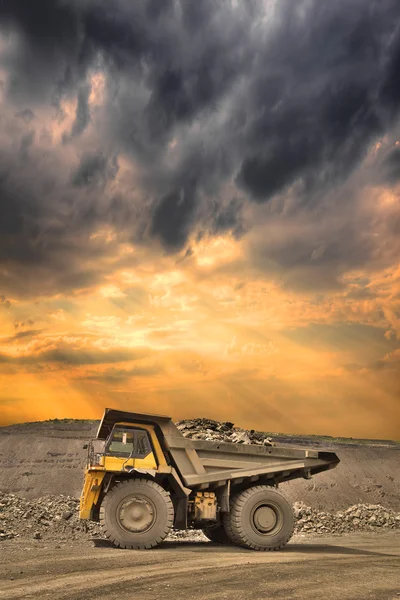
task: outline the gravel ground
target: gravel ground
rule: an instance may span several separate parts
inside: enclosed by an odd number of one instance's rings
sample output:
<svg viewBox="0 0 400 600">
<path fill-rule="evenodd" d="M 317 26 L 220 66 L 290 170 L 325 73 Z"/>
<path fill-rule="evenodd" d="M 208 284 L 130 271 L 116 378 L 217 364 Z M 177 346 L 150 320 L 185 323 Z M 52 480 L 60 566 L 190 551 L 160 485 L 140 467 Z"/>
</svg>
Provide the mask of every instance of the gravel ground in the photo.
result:
<svg viewBox="0 0 400 600">
<path fill-rule="evenodd" d="M 397 532 L 379 530 L 383 533 L 351 533 L 339 536 L 297 535 L 284 550 L 272 553 L 256 552 L 233 546 L 225 547 L 213 543 L 184 540 L 166 542 L 155 550 L 141 551 L 116 549 L 104 541 L 74 541 L 64 545 L 50 540 L 29 540 L 21 538 L 3 541 L 0 545 L 0 600 L 83 600 L 134 600 L 259 600 L 275 599 L 292 600 L 398 600 L 400 596 L 400 551 Z"/>
</svg>

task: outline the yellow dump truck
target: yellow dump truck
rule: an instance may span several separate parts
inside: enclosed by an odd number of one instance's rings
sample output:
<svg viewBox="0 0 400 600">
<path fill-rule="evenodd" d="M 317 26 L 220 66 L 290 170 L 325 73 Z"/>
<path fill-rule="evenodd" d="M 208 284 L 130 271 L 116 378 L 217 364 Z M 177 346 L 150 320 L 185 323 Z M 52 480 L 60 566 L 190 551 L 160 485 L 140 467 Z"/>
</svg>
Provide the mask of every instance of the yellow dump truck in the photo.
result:
<svg viewBox="0 0 400 600">
<path fill-rule="evenodd" d="M 95 439 L 88 444 L 88 460 L 80 503 L 80 518 L 100 521 L 103 532 L 114 545 L 124 548 L 140 549 L 151 548 L 161 543 L 173 527 L 177 529 L 198 528 L 213 542 L 239 545 L 256 550 L 278 550 L 287 544 L 293 532 L 294 517 L 291 505 L 277 490 L 278 484 L 296 478 L 309 478 L 313 475 L 335 467 L 340 462 L 335 453 L 322 451 L 275 446 L 264 446 L 193 440 L 184 437 L 169 417 L 106 409 Z"/>
</svg>

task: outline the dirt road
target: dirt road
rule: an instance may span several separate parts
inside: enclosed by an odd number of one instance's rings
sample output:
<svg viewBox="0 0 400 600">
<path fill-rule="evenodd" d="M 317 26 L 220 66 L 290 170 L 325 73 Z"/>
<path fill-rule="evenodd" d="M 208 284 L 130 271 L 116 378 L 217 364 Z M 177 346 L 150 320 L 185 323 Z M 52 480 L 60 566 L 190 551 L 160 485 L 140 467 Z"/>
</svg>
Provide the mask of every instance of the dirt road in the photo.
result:
<svg viewBox="0 0 400 600">
<path fill-rule="evenodd" d="M 22 541 L 2 544 L 0 558 L 0 599 L 13 600 L 22 599 L 79 600 L 83 599 L 114 600 L 138 599 L 143 600 L 170 599 L 265 600 L 269 598 L 335 600 L 400 600 L 400 546 L 398 533 L 390 532 L 383 534 L 351 534 L 347 536 L 324 538 L 298 538 L 293 540 L 284 551 L 273 553 L 258 553 L 234 547 L 223 547 L 205 542 L 170 542 L 155 550 L 143 552 L 116 549 L 101 542 L 85 546 L 57 547 L 56 543 L 41 547 L 32 542 Z"/>
</svg>

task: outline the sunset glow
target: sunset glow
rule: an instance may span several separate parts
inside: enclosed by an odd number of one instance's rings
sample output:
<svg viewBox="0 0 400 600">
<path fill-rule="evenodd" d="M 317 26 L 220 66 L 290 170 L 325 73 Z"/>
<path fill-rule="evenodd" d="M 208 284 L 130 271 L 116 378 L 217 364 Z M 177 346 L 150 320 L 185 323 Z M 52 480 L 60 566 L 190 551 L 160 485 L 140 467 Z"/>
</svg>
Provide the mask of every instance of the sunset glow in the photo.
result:
<svg viewBox="0 0 400 600">
<path fill-rule="evenodd" d="M 175 419 L 204 416 L 262 430 L 400 439 L 400 210 L 399 97 L 389 107 L 387 73 L 365 63 L 341 52 L 352 26 L 343 24 L 343 35 L 333 13 L 314 19 L 332 38 L 332 52 L 347 68 L 326 79 L 326 66 L 317 46 L 322 38 L 311 25 L 311 14 L 293 25 L 285 3 L 260 3 L 252 15 L 239 3 L 225 3 L 224 13 L 211 2 L 197 18 L 188 13 L 174 35 L 176 15 L 153 19 L 134 3 L 120 2 L 116 18 L 71 0 L 51 10 L 52 35 L 36 38 L 31 14 L 6 9 L 0 30 L 0 146 L 2 151 L 0 179 L 0 424 L 55 418 L 100 418 L 105 406 L 171 415 Z M 201 45 L 189 19 L 203 19 L 208 41 Z M 380 55 L 391 58 L 389 37 L 375 40 Z M 301 63 L 298 38 L 303 40 L 310 58 Z M 355 72 L 367 94 L 351 88 Z M 376 19 L 395 23 L 378 7 Z M 313 82 L 304 89 L 301 68 Z M 370 114 L 385 115 L 378 126 Z M 80 34 L 88 38 L 79 53 Z M 191 38 L 194 51 L 183 51 Z M 287 66 L 296 59 L 298 72 Z M 335 3 L 338 20 L 342 2 Z M 284 43 L 287 54 L 276 51 Z"/>
</svg>

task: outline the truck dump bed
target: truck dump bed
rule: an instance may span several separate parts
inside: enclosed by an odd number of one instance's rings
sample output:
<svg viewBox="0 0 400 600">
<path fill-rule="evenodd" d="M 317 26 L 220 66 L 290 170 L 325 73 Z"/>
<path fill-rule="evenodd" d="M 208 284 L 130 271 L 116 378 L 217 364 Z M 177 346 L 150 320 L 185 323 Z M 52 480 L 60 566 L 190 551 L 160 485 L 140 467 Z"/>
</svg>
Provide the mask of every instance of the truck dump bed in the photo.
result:
<svg viewBox="0 0 400 600">
<path fill-rule="evenodd" d="M 272 447 L 201 441 L 191 440 L 193 449 L 195 450 L 203 468 L 203 473 L 189 474 L 184 475 L 187 486 L 194 488 L 204 483 L 216 482 L 235 479 L 236 484 L 239 478 L 252 477 L 253 481 L 261 479 L 273 479 L 275 483 L 301 477 L 309 477 L 314 474 L 333 468 L 338 464 L 339 460 L 335 453 L 291 448 L 287 447 Z"/>
<path fill-rule="evenodd" d="M 165 450 L 169 452 L 184 484 L 189 488 L 198 490 L 222 486 L 229 481 L 233 484 L 239 484 L 246 478 L 250 478 L 254 482 L 278 483 L 295 478 L 309 478 L 314 474 L 336 467 L 340 461 L 336 453 L 279 446 L 259 446 L 210 441 L 194 440 L 184 437 L 169 416 L 149 415 L 106 409 L 98 431 L 97 439 L 106 439 L 115 423 L 135 423 L 156 424 L 160 441 Z"/>
</svg>

